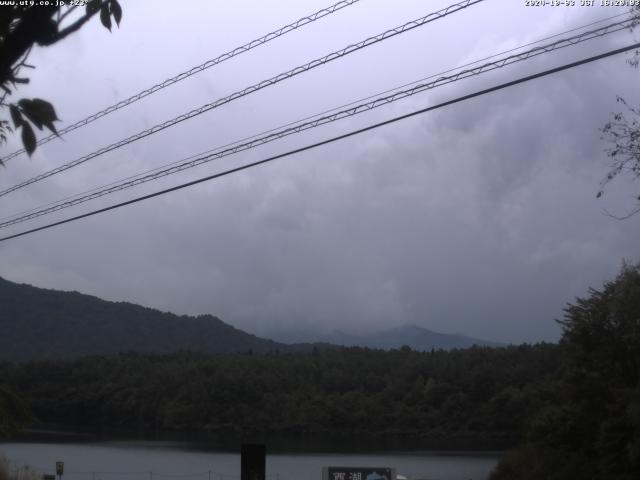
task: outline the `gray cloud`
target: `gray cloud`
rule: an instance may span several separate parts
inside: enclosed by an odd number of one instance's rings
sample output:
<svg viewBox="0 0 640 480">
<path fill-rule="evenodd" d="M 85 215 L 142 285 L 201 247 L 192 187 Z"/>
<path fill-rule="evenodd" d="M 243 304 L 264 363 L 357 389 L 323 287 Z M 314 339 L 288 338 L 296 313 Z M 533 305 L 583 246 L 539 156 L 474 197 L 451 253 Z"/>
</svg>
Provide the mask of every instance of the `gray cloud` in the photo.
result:
<svg viewBox="0 0 640 480">
<path fill-rule="evenodd" d="M 364 330 L 413 322 L 440 331 L 514 342 L 558 339 L 559 330 L 553 319 L 561 316 L 564 304 L 615 274 L 622 258 L 638 259 L 638 219 L 618 222 L 602 214 L 602 208 L 623 211 L 635 186 L 621 181 L 601 201 L 594 198 L 607 167 L 598 130 L 615 106 L 616 93 L 633 98 L 637 74 L 618 57 L 458 105 L 172 195 L 0 245 L 0 274 L 7 278 L 53 288 L 74 289 L 115 300 L 126 300 L 180 313 L 212 313 L 237 326 L 266 336 L 291 331 Z M 97 160 L 84 167 L 0 201 L 5 214 L 161 164 L 469 60 L 604 16 L 608 11 L 531 11 L 512 2 L 487 2 L 471 13 L 447 21 L 225 107 Z M 322 5 L 284 3 L 275 9 L 248 2 L 218 13 L 205 22 L 205 12 L 194 7 L 178 12 L 168 4 L 151 15 L 138 5 L 124 5 L 126 24 L 111 36 L 95 25 L 64 45 L 36 55 L 37 70 L 29 94 L 49 97 L 65 111 L 64 120 L 77 118 L 208 57 L 237 44 Z M 206 73 L 42 149 L 30 160 L 14 160 L 2 173 L 3 186 L 49 168 L 150 125 L 339 46 L 424 13 L 422 1 L 390 9 L 387 2 L 366 2 L 260 52 Z M 611 43 L 602 41 L 449 87 L 274 145 L 135 190 L 146 192 L 281 151 L 521 75 L 606 49 Z M 91 206 L 104 205 L 133 195 L 129 192 Z M 63 78 L 75 88 L 59 87 Z M 168 39 L 166 32 L 184 22 Z M 498 12 L 509 22 L 496 21 Z"/>
</svg>

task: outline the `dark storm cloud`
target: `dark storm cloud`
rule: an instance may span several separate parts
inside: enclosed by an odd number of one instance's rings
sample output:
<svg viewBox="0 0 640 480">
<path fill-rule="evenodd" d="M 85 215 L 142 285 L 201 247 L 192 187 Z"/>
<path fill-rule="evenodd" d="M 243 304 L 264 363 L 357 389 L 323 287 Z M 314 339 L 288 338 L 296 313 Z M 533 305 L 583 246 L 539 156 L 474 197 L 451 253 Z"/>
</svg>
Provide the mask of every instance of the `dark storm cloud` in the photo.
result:
<svg viewBox="0 0 640 480">
<path fill-rule="evenodd" d="M 553 319 L 561 315 L 563 304 L 615 274 L 622 258 L 637 259 L 638 221 L 617 222 L 602 214 L 602 209 L 623 210 L 632 188 L 623 184 L 599 201 L 594 198 L 607 167 L 598 131 L 615 105 L 615 94 L 632 96 L 638 75 L 620 57 L 460 104 L 164 198 L 2 245 L 2 276 L 53 288 L 74 289 L 116 300 L 126 300 L 181 313 L 213 313 L 241 328 L 265 335 L 294 331 L 364 330 L 413 322 L 440 331 L 514 342 L 558 339 L 559 330 Z M 254 132 L 451 66 L 468 60 L 470 47 L 477 58 L 592 19 L 596 13 L 567 14 L 531 12 L 489 1 L 491 10 L 459 20 L 463 33 L 431 56 L 411 57 L 412 48 L 447 33 L 446 25 L 388 46 L 268 91 L 143 143 L 136 144 L 70 175 L 22 194 L 15 202 L 50 201 L 55 189 L 92 186 L 241 137 Z M 258 56 L 261 70 L 244 60 L 165 93 L 162 101 L 148 102 L 37 154 L 32 162 L 5 170 L 12 180 L 111 141 L 230 91 L 265 75 L 263 68 L 277 68 Z M 423 95 L 398 105 L 248 154 L 235 161 L 256 159 L 521 75 L 593 53 L 594 46 L 586 47 Z M 86 76 L 101 85 L 99 104 L 105 104 L 145 83 L 134 75 L 106 75 L 96 68 Z M 274 46 L 273 60 L 289 67 L 327 50 L 320 25 L 307 50 L 287 42 Z M 168 56 L 177 70 L 203 60 L 190 42 L 214 40 L 196 20 L 193 39 L 172 46 L 160 39 L 157 47 L 185 52 Z M 371 33 L 355 10 L 331 21 L 336 46 Z M 394 9 L 397 22 L 385 21 L 385 3 L 372 3 L 372 26 L 388 27 L 424 13 L 422 2 L 408 2 L 406 15 Z M 89 51 L 88 37 L 108 46 L 97 28 L 56 55 L 73 65 Z M 156 49 L 140 44 L 141 52 L 156 52 L 143 80 L 164 76 Z M 232 46 L 269 29 L 256 18 Z M 512 20 L 504 29 L 495 21 L 490 36 L 475 19 L 493 22 L 498 11 Z M 122 45 L 131 40 L 123 29 L 107 41 Z M 75 114 L 95 107 L 77 101 L 69 104 Z M 284 6 L 278 21 L 264 22 L 272 27 L 292 18 Z M 182 176 L 182 180 L 220 169 L 222 164 Z M 75 94 L 90 97 L 91 86 L 83 83 Z M 150 33 L 171 23 L 163 14 Z M 179 182 L 171 178 L 142 192 Z M 128 60 L 123 68 L 126 73 L 137 63 Z M 138 12 L 130 6 L 132 22 Z M 73 96 L 61 91 L 63 101 Z"/>
</svg>

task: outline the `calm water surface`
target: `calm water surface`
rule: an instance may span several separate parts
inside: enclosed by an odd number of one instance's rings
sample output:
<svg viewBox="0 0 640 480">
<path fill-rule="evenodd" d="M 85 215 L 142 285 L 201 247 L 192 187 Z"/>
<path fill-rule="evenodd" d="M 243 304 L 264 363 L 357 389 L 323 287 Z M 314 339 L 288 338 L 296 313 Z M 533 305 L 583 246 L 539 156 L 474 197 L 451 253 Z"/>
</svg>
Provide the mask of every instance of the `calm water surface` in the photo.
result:
<svg viewBox="0 0 640 480">
<path fill-rule="evenodd" d="M 212 450 L 208 452 L 202 445 L 186 442 L 144 441 L 113 441 L 75 440 L 62 443 L 40 443 L 36 441 L 0 443 L 0 454 L 8 458 L 15 468 L 28 464 L 38 473 L 55 473 L 55 461 L 65 461 L 65 474 L 62 480 L 234 480 L 240 477 L 240 454 Z M 349 453 L 320 453 L 270 454 L 267 449 L 267 475 L 270 480 L 321 479 L 321 466 L 356 466 L 393 467 L 399 473 L 415 479 L 452 480 L 485 480 L 501 454 L 494 452 L 441 452 L 435 451 L 413 452 Z"/>
</svg>

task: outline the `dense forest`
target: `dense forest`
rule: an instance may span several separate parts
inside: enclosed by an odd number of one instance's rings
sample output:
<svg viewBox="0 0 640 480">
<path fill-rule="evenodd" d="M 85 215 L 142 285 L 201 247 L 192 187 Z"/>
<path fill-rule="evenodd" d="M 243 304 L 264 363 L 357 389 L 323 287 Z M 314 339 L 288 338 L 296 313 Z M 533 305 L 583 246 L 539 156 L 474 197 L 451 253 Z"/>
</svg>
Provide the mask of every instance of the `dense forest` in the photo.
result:
<svg viewBox="0 0 640 480">
<path fill-rule="evenodd" d="M 555 396 L 557 373 L 561 352 L 554 344 L 492 349 L 487 347 L 451 351 L 417 352 L 407 348 L 389 351 L 350 348 L 310 353 L 230 354 L 208 354 L 182 353 L 166 355 L 123 354 L 113 357 L 92 357 L 69 361 L 0 364 L 0 375 L 28 404 L 41 421 L 92 427 L 134 427 L 150 430 L 219 430 L 228 429 L 267 432 L 331 432 L 402 433 L 441 437 L 462 436 L 517 439 L 522 435 L 525 420 Z"/>
</svg>

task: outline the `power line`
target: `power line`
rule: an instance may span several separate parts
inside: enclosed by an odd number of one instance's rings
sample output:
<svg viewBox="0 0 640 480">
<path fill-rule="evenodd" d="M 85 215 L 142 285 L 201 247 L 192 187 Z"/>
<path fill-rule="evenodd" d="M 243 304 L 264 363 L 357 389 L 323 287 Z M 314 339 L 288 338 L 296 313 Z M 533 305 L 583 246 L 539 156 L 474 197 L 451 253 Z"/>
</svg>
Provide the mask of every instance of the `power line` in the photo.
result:
<svg viewBox="0 0 640 480">
<path fill-rule="evenodd" d="M 58 131 L 59 136 L 89 124 L 105 116 L 140 100 L 145 97 L 214 66 L 282 36 L 301 27 L 306 25 L 354 4 L 361 0 L 343 0 L 335 4 L 299 19 L 261 37 L 220 55 L 188 70 L 180 73 L 132 96 L 109 106 L 104 109 Z M 0 160 L 5 162 L 27 151 L 21 148 Z M 37 145 L 42 145 L 57 137 L 54 133 L 37 141 Z"/>
<path fill-rule="evenodd" d="M 206 163 L 253 148 L 276 140 L 368 111 L 431 89 L 533 58 L 539 55 L 594 39 L 626 29 L 637 18 L 632 18 L 566 38 L 491 62 L 447 76 L 442 76 L 431 82 L 416 85 L 412 87 L 375 100 L 305 122 L 279 130 L 275 129 L 260 138 L 250 137 L 249 141 L 243 143 L 235 142 L 232 147 L 220 149 L 214 152 L 191 156 L 187 159 L 156 169 L 148 174 L 140 174 L 120 182 L 113 182 L 103 187 L 99 187 L 84 194 L 80 194 L 57 202 L 0 220 L 0 228 L 4 228 L 89 201 L 112 193 L 126 189 Z"/>
<path fill-rule="evenodd" d="M 280 74 L 198 108 L 112 144 L 32 178 L 24 181 L 4 190 L 0 191 L 0 197 L 24 187 L 37 182 L 86 162 L 94 158 L 175 125 L 237 99 L 305 72 L 387 39 L 425 25 L 436 20 L 457 12 L 485 0 L 464 0 L 395 28 L 346 47 L 284 73 Z"/>
<path fill-rule="evenodd" d="M 195 185 L 267 163 L 282 158 L 306 151 L 344 139 L 412 117 L 447 106 L 465 101 L 513 86 L 589 63 L 638 48 L 640 48 L 640 42 L 628 46 L 616 49 L 534 74 L 523 77 L 466 95 L 432 106 L 428 107 L 359 129 L 318 142 L 301 147 L 254 162 L 230 169 L 198 179 L 106 207 L 11 235 L 0 238 L 0 242 L 23 236 L 32 233 L 68 223 L 156 197 Z"/>
</svg>

